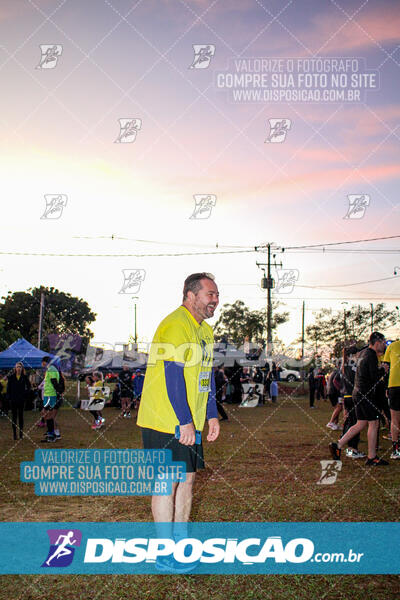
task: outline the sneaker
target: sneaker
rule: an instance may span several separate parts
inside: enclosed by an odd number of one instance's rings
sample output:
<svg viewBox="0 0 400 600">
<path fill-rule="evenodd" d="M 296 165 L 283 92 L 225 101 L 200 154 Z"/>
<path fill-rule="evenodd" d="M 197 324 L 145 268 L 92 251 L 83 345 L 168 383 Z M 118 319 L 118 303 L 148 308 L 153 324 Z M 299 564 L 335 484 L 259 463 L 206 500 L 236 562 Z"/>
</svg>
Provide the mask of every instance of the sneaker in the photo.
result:
<svg viewBox="0 0 400 600">
<path fill-rule="evenodd" d="M 375 458 L 371 459 L 368 458 L 365 463 L 366 466 L 384 466 L 389 465 L 389 462 L 376 456 Z"/>
<path fill-rule="evenodd" d="M 392 441 L 392 437 L 391 432 L 387 432 L 389 433 L 382 435 L 382 438 L 388 440 Z"/>
<path fill-rule="evenodd" d="M 52 443 L 56 441 L 56 438 L 54 434 L 50 435 L 48 435 L 40 441 L 42 442 L 40 443 Z"/>
<path fill-rule="evenodd" d="M 131 418 L 131 414 L 129 411 L 126 415 L 127 418 Z"/>
<path fill-rule="evenodd" d="M 357 450 L 358 449 L 351 448 L 347 448 L 346 451 L 346 456 L 353 459 L 366 458 L 366 454 Z"/>
<path fill-rule="evenodd" d="M 398 449 L 396 450 L 395 450 L 391 453 L 390 458 L 393 459 L 400 459 L 400 450 Z"/>
<path fill-rule="evenodd" d="M 100 417 L 101 423 L 104 424 L 105 422 L 105 418 L 104 417 Z"/>
<path fill-rule="evenodd" d="M 91 425 L 91 429 L 96 430 L 99 428 L 97 422 L 96 422 Z"/>
<path fill-rule="evenodd" d="M 331 453 L 332 458 L 335 460 L 340 460 L 341 454 L 341 449 L 339 449 L 337 443 L 333 442 L 329 444 L 329 448 Z"/>
<path fill-rule="evenodd" d="M 182 563 L 176 560 L 175 560 L 173 556 L 158 556 L 155 565 L 157 570 L 165 572 L 176 573 L 187 573 L 194 570 L 198 563 L 198 561 L 193 563 Z"/>
<path fill-rule="evenodd" d="M 342 429 L 342 427 L 338 424 L 333 423 L 332 426 L 332 430 L 334 430 L 341 431 Z"/>
<path fill-rule="evenodd" d="M 327 423 L 326 427 L 331 429 L 334 430 L 335 428 L 335 424 L 331 422 Z"/>
<path fill-rule="evenodd" d="M 122 416 L 124 417 L 122 418 L 126 418 L 127 414 L 125 411 Z"/>
<path fill-rule="evenodd" d="M 308 407 L 311 409 L 315 409 L 317 407 L 313 406 Z"/>
</svg>

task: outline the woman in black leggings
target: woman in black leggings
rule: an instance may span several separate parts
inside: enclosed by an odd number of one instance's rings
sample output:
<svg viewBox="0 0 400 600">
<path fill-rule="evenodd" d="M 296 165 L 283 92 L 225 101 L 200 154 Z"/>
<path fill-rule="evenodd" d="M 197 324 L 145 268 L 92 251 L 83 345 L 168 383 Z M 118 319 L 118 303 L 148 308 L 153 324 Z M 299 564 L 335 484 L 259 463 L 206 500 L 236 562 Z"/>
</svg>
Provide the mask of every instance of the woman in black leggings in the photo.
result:
<svg viewBox="0 0 400 600">
<path fill-rule="evenodd" d="M 25 402 L 29 395 L 31 388 L 31 386 L 22 363 L 21 362 L 17 362 L 12 373 L 8 378 L 7 387 L 7 400 L 8 400 L 12 415 L 12 422 L 13 436 L 14 440 L 17 440 L 17 419 L 18 417 L 19 431 L 19 436 L 21 440 L 23 437 L 23 429 L 24 421 L 23 417 Z"/>
</svg>

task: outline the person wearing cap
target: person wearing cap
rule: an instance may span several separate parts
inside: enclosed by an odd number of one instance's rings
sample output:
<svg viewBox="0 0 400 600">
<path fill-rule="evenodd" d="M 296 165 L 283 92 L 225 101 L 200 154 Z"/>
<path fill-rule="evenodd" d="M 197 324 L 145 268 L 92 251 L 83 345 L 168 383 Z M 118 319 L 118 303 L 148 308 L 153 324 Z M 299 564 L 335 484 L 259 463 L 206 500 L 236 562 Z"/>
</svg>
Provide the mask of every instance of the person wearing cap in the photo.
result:
<svg viewBox="0 0 400 600">
<path fill-rule="evenodd" d="M 381 466 L 390 464 L 386 460 L 379 458 L 376 454 L 377 441 L 380 418 L 380 411 L 377 390 L 381 377 L 379 370 L 378 355 L 384 352 L 386 343 L 384 335 L 378 332 L 373 332 L 368 341 L 368 347 L 360 352 L 359 359 L 354 380 L 353 399 L 355 407 L 357 422 L 339 439 L 337 443 L 333 442 L 329 446 L 333 460 L 340 460 L 341 452 L 342 447 L 350 440 L 368 426 L 368 457 L 366 461 L 366 466 Z"/>
</svg>

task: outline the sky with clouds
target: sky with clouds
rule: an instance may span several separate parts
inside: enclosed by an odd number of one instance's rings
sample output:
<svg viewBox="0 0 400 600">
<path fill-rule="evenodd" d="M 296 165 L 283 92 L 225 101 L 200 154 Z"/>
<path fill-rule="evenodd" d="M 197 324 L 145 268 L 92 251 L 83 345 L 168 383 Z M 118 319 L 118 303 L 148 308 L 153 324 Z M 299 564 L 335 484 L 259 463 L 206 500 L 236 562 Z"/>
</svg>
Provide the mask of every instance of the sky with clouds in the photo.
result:
<svg viewBox="0 0 400 600">
<path fill-rule="evenodd" d="M 399 120 L 400 12 L 398 2 L 385 0 L 356 1 L 278 0 L 88 0 L 3 0 L 0 10 L 0 70 L 2 79 L 1 144 L 2 229 L 1 294 L 42 284 L 51 285 L 85 299 L 98 316 L 92 328 L 97 341 L 124 342 L 133 331 L 133 294 L 123 293 L 123 270 L 144 269 L 145 277 L 138 292 L 138 337 L 149 341 L 158 322 L 180 303 L 183 280 L 191 271 L 212 271 L 219 285 L 222 304 L 241 298 L 252 308 L 261 308 L 266 302 L 256 261 L 265 262 L 265 254 L 250 251 L 256 246 L 273 242 L 278 264 L 299 276 L 293 290 L 274 294 L 290 310 L 291 319 L 278 334 L 289 345 L 300 333 L 302 300 L 306 299 L 306 323 L 312 322 L 313 312 L 324 306 L 343 311 L 342 301 L 361 305 L 384 300 L 392 307 L 398 303 L 399 281 L 391 276 L 399 262 L 396 239 L 336 247 L 342 252 L 279 251 L 279 248 L 394 236 L 399 233 Z M 217 87 L 218 74 L 233 72 L 236 62 L 255 58 L 271 59 L 276 64 L 323 58 L 327 77 L 333 59 L 354 59 L 357 73 L 374 73 L 376 85 L 362 90 L 359 101 L 232 100 L 231 91 Z M 195 194 L 217 198 L 208 218 L 193 218 Z M 44 218 L 45 196 L 60 195 L 67 201 L 58 218 Z M 141 120 L 135 138 L 119 144 L 120 119 Z M 369 197 L 362 218 L 347 218 L 350 195 Z M 62 47 L 52 68 L 40 68 L 43 44 Z M 194 45 L 211 46 L 212 53 L 204 68 L 190 68 L 195 60 Z M 281 120 L 289 126 L 281 141 L 270 143 L 271 119 Z M 350 286 L 346 284 L 382 279 L 386 280 Z M 272 72 L 266 73 L 267 86 L 271 87 Z"/>
</svg>

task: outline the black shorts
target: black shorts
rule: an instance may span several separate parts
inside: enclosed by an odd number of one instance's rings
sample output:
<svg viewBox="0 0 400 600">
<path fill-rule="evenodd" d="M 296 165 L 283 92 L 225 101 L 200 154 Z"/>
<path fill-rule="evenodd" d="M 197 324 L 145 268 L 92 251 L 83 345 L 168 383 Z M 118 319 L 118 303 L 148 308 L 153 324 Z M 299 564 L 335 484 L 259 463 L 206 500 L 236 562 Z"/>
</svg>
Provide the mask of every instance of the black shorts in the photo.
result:
<svg viewBox="0 0 400 600">
<path fill-rule="evenodd" d="M 354 401 L 355 408 L 357 420 L 374 421 L 380 419 L 380 411 L 378 406 L 373 402 L 365 398 L 361 397 L 362 398 L 355 398 Z"/>
<path fill-rule="evenodd" d="M 184 462 L 186 465 L 186 472 L 189 473 L 194 472 L 205 467 L 204 460 L 203 448 L 202 444 L 196 444 L 192 446 L 187 446 L 180 443 L 178 439 L 175 438 L 174 434 L 166 433 L 147 428 L 142 428 L 142 433 L 143 445 L 144 449 L 168 449 L 172 450 L 172 460 Z"/>
<path fill-rule="evenodd" d="M 400 387 L 389 387 L 388 390 L 389 403 L 389 407 L 391 410 L 400 411 Z"/>
<path fill-rule="evenodd" d="M 338 398 L 339 398 L 338 394 L 334 394 L 330 393 L 331 394 L 328 394 L 329 399 L 333 408 L 334 407 L 338 404 Z"/>
</svg>

